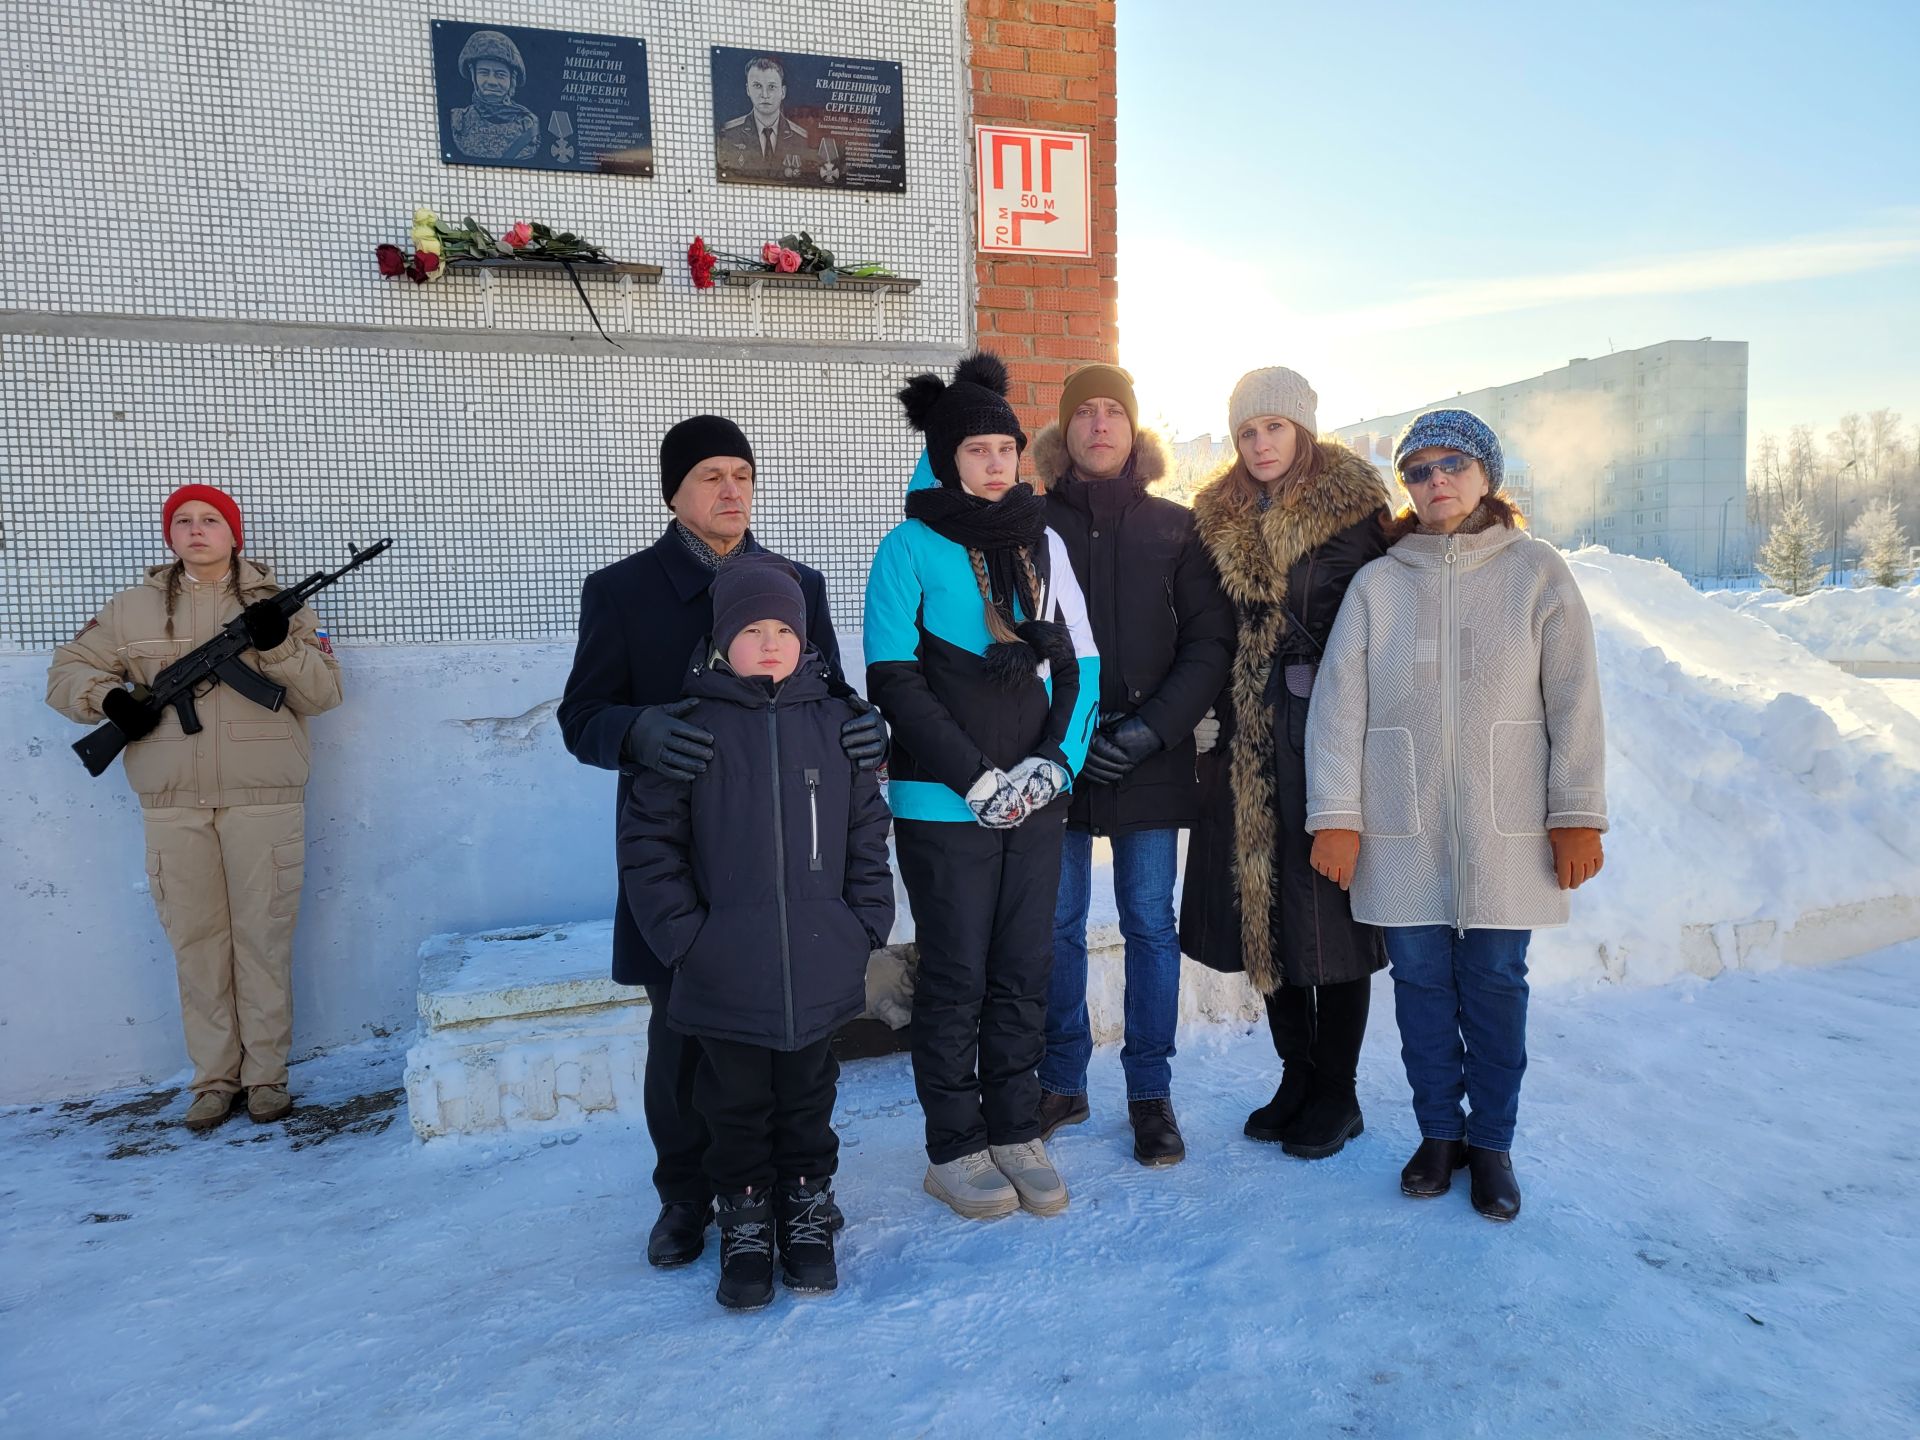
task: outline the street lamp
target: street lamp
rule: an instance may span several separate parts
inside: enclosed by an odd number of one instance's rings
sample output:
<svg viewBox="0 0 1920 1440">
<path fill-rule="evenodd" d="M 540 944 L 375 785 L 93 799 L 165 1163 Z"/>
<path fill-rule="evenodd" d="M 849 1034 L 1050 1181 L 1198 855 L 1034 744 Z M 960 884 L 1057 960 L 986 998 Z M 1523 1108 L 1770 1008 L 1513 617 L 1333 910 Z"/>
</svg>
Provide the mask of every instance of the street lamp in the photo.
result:
<svg viewBox="0 0 1920 1440">
<path fill-rule="evenodd" d="M 1840 476 L 1846 471 L 1854 467 L 1856 460 L 1850 460 L 1834 472 L 1834 509 L 1832 555 L 1830 570 L 1830 584 L 1837 587 L 1839 583 L 1840 506 L 1839 496 Z"/>
<path fill-rule="evenodd" d="M 1725 560 L 1726 556 L 1727 509 L 1733 499 L 1739 497 L 1735 494 L 1731 494 L 1723 500 L 1720 521 L 1719 549 L 1716 565 L 1716 575 L 1719 582 L 1724 583 L 1726 576 Z"/>
</svg>

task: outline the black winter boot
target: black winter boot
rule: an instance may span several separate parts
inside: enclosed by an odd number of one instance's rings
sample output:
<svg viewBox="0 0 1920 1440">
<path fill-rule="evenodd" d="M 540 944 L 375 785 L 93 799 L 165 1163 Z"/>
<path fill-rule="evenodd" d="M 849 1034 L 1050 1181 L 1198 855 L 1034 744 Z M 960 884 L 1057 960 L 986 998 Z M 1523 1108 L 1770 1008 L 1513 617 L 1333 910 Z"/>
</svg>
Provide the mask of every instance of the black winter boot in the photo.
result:
<svg viewBox="0 0 1920 1440">
<path fill-rule="evenodd" d="M 1251 1138 L 1272 1144 L 1284 1141 L 1286 1129 L 1299 1117 L 1308 1097 L 1313 1070 L 1310 991 L 1300 987 L 1282 986 L 1264 999 L 1267 1017 L 1276 1052 L 1283 1064 L 1282 1078 L 1270 1101 L 1249 1114 L 1243 1132 Z"/>
<path fill-rule="evenodd" d="M 838 1288 L 832 1224 L 828 1209 L 832 1202 L 831 1181 L 822 1179 L 809 1182 L 803 1178 L 797 1181 L 781 1181 L 776 1193 L 777 1234 L 782 1279 L 788 1288 L 803 1294 L 825 1294 Z"/>
<path fill-rule="evenodd" d="M 1129 1101 L 1129 1119 L 1135 1136 L 1134 1157 L 1139 1163 L 1151 1167 L 1162 1167 L 1177 1164 L 1186 1157 L 1184 1143 L 1170 1099 Z"/>
<path fill-rule="evenodd" d="M 689 1264 L 703 1252 L 705 1231 L 712 1218 L 712 1204 L 708 1201 L 692 1202 L 678 1201 L 664 1204 L 648 1238 L 647 1255 L 651 1265 L 662 1268 L 673 1268 Z"/>
<path fill-rule="evenodd" d="M 1322 1159 L 1338 1153 L 1348 1141 L 1364 1132 L 1364 1122 L 1355 1091 L 1355 1078 L 1370 1005 L 1371 979 L 1313 987 L 1313 1069 L 1306 1104 L 1282 1136 L 1284 1152 L 1299 1159 Z"/>
<path fill-rule="evenodd" d="M 1465 1163 L 1469 1171 L 1471 1201 L 1475 1210 L 1491 1220 L 1506 1222 L 1516 1218 L 1521 1209 L 1521 1195 L 1508 1153 L 1468 1145 Z"/>
<path fill-rule="evenodd" d="M 1402 1194 L 1416 1198 L 1433 1198 L 1446 1194 L 1450 1190 L 1453 1171 L 1466 1167 L 1468 1160 L 1466 1143 L 1462 1140 L 1443 1140 L 1424 1138 L 1403 1169 L 1401 1179 Z"/>
<path fill-rule="evenodd" d="M 773 1296 L 773 1206 L 767 1194 L 749 1191 L 719 1198 L 717 1217 L 721 1233 L 721 1277 L 715 1295 L 722 1307 L 738 1310 L 757 1309 L 769 1304 Z"/>
<path fill-rule="evenodd" d="M 1083 1123 L 1090 1118 L 1090 1106 L 1085 1094 L 1067 1095 L 1042 1090 L 1038 1114 L 1041 1129 L 1038 1138 L 1044 1141 L 1050 1139 L 1057 1130 L 1065 1126 Z"/>
</svg>

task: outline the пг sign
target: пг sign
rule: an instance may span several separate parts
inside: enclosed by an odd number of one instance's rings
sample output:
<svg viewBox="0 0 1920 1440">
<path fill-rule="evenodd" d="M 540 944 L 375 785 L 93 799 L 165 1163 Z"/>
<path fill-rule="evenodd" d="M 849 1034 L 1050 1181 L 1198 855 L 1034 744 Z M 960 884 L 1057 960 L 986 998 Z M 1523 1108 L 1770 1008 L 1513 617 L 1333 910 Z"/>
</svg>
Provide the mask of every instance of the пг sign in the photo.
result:
<svg viewBox="0 0 1920 1440">
<path fill-rule="evenodd" d="M 978 248 L 981 252 L 1088 258 L 1092 257 L 1089 192 L 1089 136 L 1083 133 L 1043 131 L 1003 126 L 976 126 L 976 171 L 978 191 Z"/>
</svg>

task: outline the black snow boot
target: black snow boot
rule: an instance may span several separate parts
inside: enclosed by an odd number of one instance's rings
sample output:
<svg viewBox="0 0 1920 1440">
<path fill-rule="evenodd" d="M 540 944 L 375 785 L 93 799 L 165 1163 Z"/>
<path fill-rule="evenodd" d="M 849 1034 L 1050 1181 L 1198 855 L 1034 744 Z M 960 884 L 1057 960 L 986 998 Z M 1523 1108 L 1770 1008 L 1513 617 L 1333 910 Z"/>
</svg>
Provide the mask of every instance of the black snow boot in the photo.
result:
<svg viewBox="0 0 1920 1440">
<path fill-rule="evenodd" d="M 1314 987 L 1312 1056 L 1314 1065 L 1307 1101 L 1282 1138 L 1283 1152 L 1296 1158 L 1323 1159 L 1339 1152 L 1349 1140 L 1363 1133 L 1364 1124 L 1355 1089 L 1355 1078 L 1370 1005 L 1371 979 Z"/>
<path fill-rule="evenodd" d="M 838 1281 L 832 1225 L 828 1209 L 832 1202 L 831 1180 L 820 1179 L 809 1182 L 803 1178 L 797 1181 L 781 1181 L 776 1193 L 777 1235 L 782 1279 L 788 1288 L 803 1294 L 824 1294 L 836 1290 Z"/>
<path fill-rule="evenodd" d="M 1521 1208 L 1521 1195 L 1508 1153 L 1468 1145 L 1465 1162 L 1469 1171 L 1471 1204 L 1478 1212 L 1491 1220 L 1506 1222 L 1516 1218 Z"/>
<path fill-rule="evenodd" d="M 1269 1144 L 1284 1141 L 1286 1129 L 1297 1119 L 1308 1097 L 1313 1070 L 1310 993 L 1307 989 L 1283 985 L 1265 998 L 1267 1018 L 1275 1049 L 1283 1065 L 1282 1078 L 1270 1101 L 1249 1114 L 1243 1132 L 1249 1137 Z"/>
<path fill-rule="evenodd" d="M 1044 1141 L 1050 1139 L 1057 1130 L 1065 1126 L 1081 1124 L 1090 1118 L 1090 1107 L 1086 1094 L 1066 1095 L 1042 1090 L 1038 1114 L 1040 1132 L 1037 1138 Z"/>
<path fill-rule="evenodd" d="M 1402 1194 L 1416 1198 L 1433 1198 L 1446 1194 L 1450 1190 L 1453 1171 L 1466 1167 L 1468 1160 L 1466 1143 L 1462 1140 L 1443 1140 L 1423 1138 L 1414 1154 L 1403 1168 L 1401 1179 Z"/>
<path fill-rule="evenodd" d="M 1129 1118 L 1135 1136 L 1134 1157 L 1141 1164 L 1150 1167 L 1162 1167 L 1177 1164 L 1186 1157 L 1184 1143 L 1170 1099 L 1129 1101 Z"/>
<path fill-rule="evenodd" d="M 715 1295 L 722 1307 L 738 1310 L 758 1309 L 771 1302 L 773 1295 L 773 1206 L 768 1194 L 749 1191 L 720 1197 L 717 1217 L 721 1233 L 721 1277 Z"/>
<path fill-rule="evenodd" d="M 678 1201 L 665 1203 L 649 1235 L 647 1249 L 648 1260 L 654 1267 L 669 1268 L 683 1266 L 698 1258 L 703 1251 L 705 1231 L 712 1218 L 712 1204 L 708 1201 L 691 1202 Z"/>
</svg>

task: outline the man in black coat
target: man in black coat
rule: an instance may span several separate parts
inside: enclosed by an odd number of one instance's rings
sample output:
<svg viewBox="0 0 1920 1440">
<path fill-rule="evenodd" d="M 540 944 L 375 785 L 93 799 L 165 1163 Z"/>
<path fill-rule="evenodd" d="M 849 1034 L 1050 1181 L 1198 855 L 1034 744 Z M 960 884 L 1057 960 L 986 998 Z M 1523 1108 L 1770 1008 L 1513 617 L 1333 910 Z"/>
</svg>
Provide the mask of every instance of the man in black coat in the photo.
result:
<svg viewBox="0 0 1920 1440">
<path fill-rule="evenodd" d="M 738 426 L 720 416 L 697 416 L 673 426 L 661 443 L 661 491 L 675 517 L 661 538 L 647 549 L 589 575 L 583 586 L 578 644 L 557 718 L 568 750 L 583 763 L 621 772 L 616 791 L 616 827 L 637 772 L 644 767 L 689 782 L 704 771 L 713 754 L 711 734 L 683 718 L 691 706 L 682 700 L 685 679 L 696 649 L 712 629 L 711 581 L 721 559 L 735 551 L 760 549 L 749 528 L 755 480 L 753 450 Z M 653 1180 L 663 1206 L 648 1241 L 649 1261 L 661 1267 L 688 1263 L 700 1254 L 712 1206 L 713 1190 L 701 1163 L 710 1138 L 691 1101 L 700 1045 L 666 1024 L 673 973 L 651 953 L 616 888 L 612 979 L 646 988 L 651 1008 L 644 1088 L 646 1122 L 657 1155 Z M 807 640 L 827 664 L 836 685 L 845 688 L 822 574 L 796 564 L 806 602 Z M 846 722 L 842 748 L 863 767 L 876 766 L 884 752 L 884 734 L 872 711 Z"/>
<path fill-rule="evenodd" d="M 1231 656 L 1234 618 L 1186 508 L 1147 491 L 1166 472 L 1165 448 L 1151 431 L 1141 431 L 1130 377 L 1117 367 L 1090 364 L 1068 377 L 1056 424 L 1040 433 L 1032 448 L 1037 476 L 1047 489 L 1047 524 L 1062 537 L 1082 589 L 1100 657 L 1100 724 L 1072 800 L 1057 904 L 1045 1058 L 1040 1069 L 1043 1135 L 1089 1117 L 1086 1079 L 1092 1044 L 1086 1001 L 1092 839 L 1110 837 L 1120 923 L 1125 942 L 1125 1043 L 1122 1053 L 1137 1160 L 1146 1165 L 1176 1164 L 1186 1153 L 1169 1096 L 1181 960 L 1173 907 L 1179 829 L 1193 825 L 1200 812 L 1193 731 L 1225 683 Z"/>
</svg>

